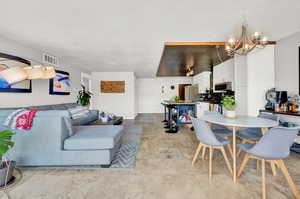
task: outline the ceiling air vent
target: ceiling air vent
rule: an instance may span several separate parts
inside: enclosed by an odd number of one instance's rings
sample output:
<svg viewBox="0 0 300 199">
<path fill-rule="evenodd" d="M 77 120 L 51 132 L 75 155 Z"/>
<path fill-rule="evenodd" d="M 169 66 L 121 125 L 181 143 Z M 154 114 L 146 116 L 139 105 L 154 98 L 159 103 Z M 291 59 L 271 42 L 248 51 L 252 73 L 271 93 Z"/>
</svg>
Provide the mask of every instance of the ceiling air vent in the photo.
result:
<svg viewBox="0 0 300 199">
<path fill-rule="evenodd" d="M 43 53 L 43 62 L 45 65 L 58 66 L 58 58 L 56 56 L 50 55 L 46 53 Z"/>
</svg>

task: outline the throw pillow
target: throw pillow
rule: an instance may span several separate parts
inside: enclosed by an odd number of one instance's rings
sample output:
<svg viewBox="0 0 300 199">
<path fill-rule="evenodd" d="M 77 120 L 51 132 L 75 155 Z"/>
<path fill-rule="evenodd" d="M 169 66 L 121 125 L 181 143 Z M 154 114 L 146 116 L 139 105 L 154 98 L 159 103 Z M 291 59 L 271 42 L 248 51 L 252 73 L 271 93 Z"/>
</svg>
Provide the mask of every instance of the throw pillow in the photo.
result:
<svg viewBox="0 0 300 199">
<path fill-rule="evenodd" d="M 80 106 L 79 106 L 72 108 L 68 109 L 69 112 L 72 119 L 77 119 L 79 118 L 88 116 L 90 112 L 88 108 L 86 107 Z"/>
</svg>

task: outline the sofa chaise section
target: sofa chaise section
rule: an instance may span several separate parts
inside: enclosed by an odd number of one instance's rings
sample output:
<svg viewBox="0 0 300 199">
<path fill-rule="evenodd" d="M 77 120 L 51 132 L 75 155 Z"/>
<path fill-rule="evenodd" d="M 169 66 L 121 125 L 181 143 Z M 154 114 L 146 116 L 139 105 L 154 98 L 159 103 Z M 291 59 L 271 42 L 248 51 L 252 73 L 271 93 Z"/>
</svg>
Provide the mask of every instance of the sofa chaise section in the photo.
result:
<svg viewBox="0 0 300 199">
<path fill-rule="evenodd" d="M 70 138 L 65 139 L 64 144 L 64 149 L 67 150 L 95 150 L 110 149 L 117 145 L 120 140 L 121 136 L 121 133 L 123 129 L 123 126 L 108 126 L 104 125 L 106 126 L 77 126 L 73 127 L 73 129 L 74 135 L 69 137 Z"/>
</svg>

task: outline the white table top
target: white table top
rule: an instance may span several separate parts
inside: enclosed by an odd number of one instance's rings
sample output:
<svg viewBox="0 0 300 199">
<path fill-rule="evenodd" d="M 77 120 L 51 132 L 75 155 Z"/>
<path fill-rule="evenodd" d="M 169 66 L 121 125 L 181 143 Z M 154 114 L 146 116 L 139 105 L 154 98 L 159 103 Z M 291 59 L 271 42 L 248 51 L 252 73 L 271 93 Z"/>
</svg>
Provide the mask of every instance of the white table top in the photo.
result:
<svg viewBox="0 0 300 199">
<path fill-rule="evenodd" d="M 273 120 L 256 117 L 246 116 L 239 116 L 239 114 L 236 118 L 230 119 L 232 118 L 228 118 L 223 115 L 219 114 L 212 114 L 208 115 L 205 115 L 200 118 L 210 123 L 212 123 L 227 126 L 237 127 L 256 128 L 266 128 L 278 126 L 279 123 L 277 121 L 273 121 Z"/>
</svg>

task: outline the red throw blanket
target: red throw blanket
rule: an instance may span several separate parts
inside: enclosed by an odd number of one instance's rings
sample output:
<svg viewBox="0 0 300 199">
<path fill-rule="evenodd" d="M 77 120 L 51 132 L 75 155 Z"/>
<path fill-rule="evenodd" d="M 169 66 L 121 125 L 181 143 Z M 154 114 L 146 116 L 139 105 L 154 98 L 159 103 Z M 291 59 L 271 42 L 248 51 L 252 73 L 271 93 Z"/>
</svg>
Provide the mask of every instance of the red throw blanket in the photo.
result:
<svg viewBox="0 0 300 199">
<path fill-rule="evenodd" d="M 16 128 L 22 129 L 25 130 L 30 130 L 32 126 L 34 117 L 35 117 L 35 114 L 39 111 L 36 109 L 31 109 L 33 110 L 29 110 L 22 114 L 17 116 L 16 121 Z"/>
</svg>

